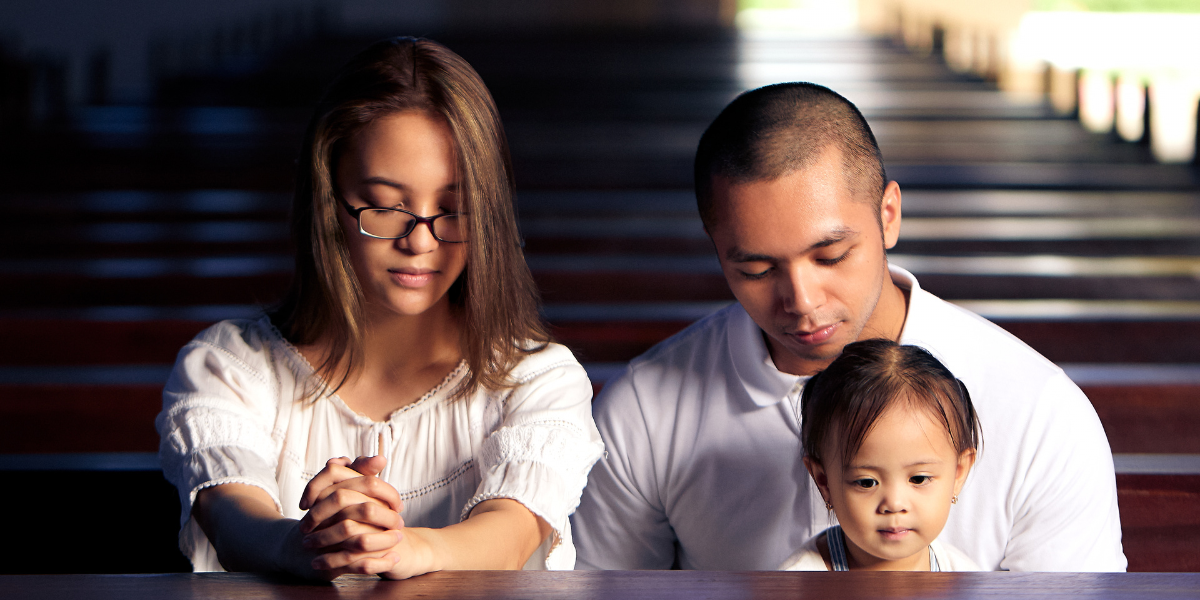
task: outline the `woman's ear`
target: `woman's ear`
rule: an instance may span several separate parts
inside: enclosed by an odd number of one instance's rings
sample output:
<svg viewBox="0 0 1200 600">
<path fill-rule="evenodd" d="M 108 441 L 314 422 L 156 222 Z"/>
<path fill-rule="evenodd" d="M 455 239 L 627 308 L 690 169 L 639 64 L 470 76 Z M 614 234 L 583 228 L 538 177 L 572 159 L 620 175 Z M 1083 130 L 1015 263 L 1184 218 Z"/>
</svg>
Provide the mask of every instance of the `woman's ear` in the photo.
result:
<svg viewBox="0 0 1200 600">
<path fill-rule="evenodd" d="M 956 496 L 960 493 L 970 471 L 976 461 L 977 453 L 975 449 L 967 449 L 960 453 L 958 458 L 954 483 L 954 495 Z"/>
<path fill-rule="evenodd" d="M 830 502 L 828 479 L 825 469 L 821 463 L 805 455 L 802 460 L 808 472 L 817 486 L 822 497 L 827 503 Z"/>
</svg>

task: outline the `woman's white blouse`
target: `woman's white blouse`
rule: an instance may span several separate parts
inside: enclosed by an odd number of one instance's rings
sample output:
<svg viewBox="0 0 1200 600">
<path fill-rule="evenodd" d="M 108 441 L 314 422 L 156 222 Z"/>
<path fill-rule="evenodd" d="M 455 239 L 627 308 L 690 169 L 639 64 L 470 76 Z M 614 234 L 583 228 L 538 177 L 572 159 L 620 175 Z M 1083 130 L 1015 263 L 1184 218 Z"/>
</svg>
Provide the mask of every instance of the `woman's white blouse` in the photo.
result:
<svg viewBox="0 0 1200 600">
<path fill-rule="evenodd" d="M 401 494 L 405 526 L 444 527 L 464 520 L 477 503 L 494 498 L 516 499 L 555 530 L 524 568 L 572 569 L 575 559 L 568 517 L 576 509 L 591 466 L 604 450 L 590 413 L 591 385 L 582 367 L 567 348 L 554 344 L 523 359 L 509 375 L 518 385 L 502 391 L 480 390 L 468 398 L 451 402 L 450 393 L 467 371 L 465 362 L 425 396 L 379 423 L 352 411 L 335 395 L 313 399 L 304 395 L 313 367 L 265 318 L 225 321 L 206 329 L 182 349 L 164 391 L 164 406 L 155 423 L 161 438 L 159 454 L 165 477 L 179 489 L 182 507 L 180 546 L 197 571 L 223 570 L 208 539 L 191 517 L 191 506 L 199 490 L 228 482 L 262 487 L 273 499 L 285 518 L 302 518 L 298 504 L 305 486 L 330 458 L 385 455 L 389 462 L 380 476 Z"/>
</svg>

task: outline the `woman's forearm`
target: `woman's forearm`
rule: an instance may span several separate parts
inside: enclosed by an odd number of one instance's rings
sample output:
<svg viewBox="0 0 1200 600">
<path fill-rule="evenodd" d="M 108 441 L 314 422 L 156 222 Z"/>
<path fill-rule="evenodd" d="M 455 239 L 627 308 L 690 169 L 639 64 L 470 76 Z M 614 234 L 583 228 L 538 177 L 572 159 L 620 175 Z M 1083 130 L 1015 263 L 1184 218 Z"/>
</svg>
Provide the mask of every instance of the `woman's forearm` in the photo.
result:
<svg viewBox="0 0 1200 600">
<path fill-rule="evenodd" d="M 329 578 L 345 565 L 324 565 L 325 560 L 334 557 L 305 549 L 298 521 L 281 517 L 268 493 L 259 488 L 241 484 L 226 484 L 203 490 L 197 497 L 193 514 L 213 545 L 224 569 L 232 571 L 281 572 L 307 578 Z M 549 526 L 517 501 L 495 498 L 476 505 L 467 521 L 442 528 L 406 528 L 400 541 L 393 549 L 399 561 L 383 575 L 394 578 L 405 578 L 433 571 L 470 569 L 479 570 L 520 569 L 551 531 Z"/>
<path fill-rule="evenodd" d="M 322 576 L 309 565 L 316 554 L 305 551 L 302 547 L 298 521 L 285 518 L 278 512 L 272 499 L 265 491 L 257 487 L 243 484 L 225 484 L 202 490 L 197 496 L 193 511 L 193 516 L 211 542 L 223 567 L 230 571 L 283 572 L 307 578 L 320 578 Z"/>
<path fill-rule="evenodd" d="M 520 569 L 552 530 L 549 526 L 517 501 L 506 499 L 496 499 L 483 502 L 476 506 L 466 521 L 439 529 L 421 528 L 407 528 L 403 539 L 396 549 L 402 557 L 399 563 L 385 575 L 395 578 L 404 578 L 437 570 L 487 570 Z"/>
</svg>

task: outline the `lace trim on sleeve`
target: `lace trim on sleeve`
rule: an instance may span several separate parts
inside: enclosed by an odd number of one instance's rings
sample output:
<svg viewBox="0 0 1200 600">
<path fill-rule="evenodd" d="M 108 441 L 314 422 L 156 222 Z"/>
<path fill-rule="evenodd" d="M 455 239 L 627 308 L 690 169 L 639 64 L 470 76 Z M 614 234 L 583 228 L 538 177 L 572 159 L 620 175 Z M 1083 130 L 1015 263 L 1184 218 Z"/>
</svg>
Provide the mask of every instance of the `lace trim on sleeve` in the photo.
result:
<svg viewBox="0 0 1200 600">
<path fill-rule="evenodd" d="M 162 446 L 171 451 L 164 459 L 187 460 L 190 455 L 210 448 L 226 446 L 243 447 L 267 459 L 277 454 L 271 433 L 252 421 L 250 416 L 240 411 L 228 410 L 224 405 L 224 399 L 195 396 L 177 403 L 168 414 L 169 428 L 164 428 Z"/>
<path fill-rule="evenodd" d="M 530 461 L 545 464 L 565 478 L 580 480 L 581 489 L 592 464 L 600 457 L 600 449 L 588 441 L 583 431 L 572 423 L 565 421 L 543 421 L 540 422 L 500 428 L 485 440 L 480 453 L 480 464 L 485 470 L 503 463 Z"/>
<path fill-rule="evenodd" d="M 546 565 L 550 566 L 564 561 L 573 563 L 573 547 L 569 559 L 562 555 L 564 542 L 570 540 L 568 516 L 577 506 L 591 466 L 600 457 L 602 446 L 597 442 L 590 442 L 584 432 L 572 423 L 564 421 L 543 421 L 501 428 L 486 439 L 480 453 L 480 463 L 483 479 L 480 490 L 464 507 L 460 518 L 465 519 L 476 505 L 489 499 L 506 498 L 519 502 L 534 514 L 543 519 L 553 530 Z"/>
</svg>

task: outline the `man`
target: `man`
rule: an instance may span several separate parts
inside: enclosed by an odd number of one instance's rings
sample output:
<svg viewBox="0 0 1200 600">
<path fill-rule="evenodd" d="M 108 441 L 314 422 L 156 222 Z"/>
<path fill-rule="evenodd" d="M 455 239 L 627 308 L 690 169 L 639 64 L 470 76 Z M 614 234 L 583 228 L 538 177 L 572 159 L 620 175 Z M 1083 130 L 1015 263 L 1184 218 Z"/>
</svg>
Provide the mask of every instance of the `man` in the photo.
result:
<svg viewBox="0 0 1200 600">
<path fill-rule="evenodd" d="M 1085 396 L 1057 367 L 999 327 L 922 291 L 912 274 L 887 264 L 886 250 L 897 243 L 902 216 L 899 185 L 887 181 L 875 140 L 858 109 L 836 93 L 813 84 L 781 84 L 748 92 L 731 103 L 705 132 L 696 155 L 695 180 L 699 210 L 737 303 L 700 321 L 632 361 L 623 374 L 607 384 L 593 408 L 609 457 L 594 467 L 574 522 L 579 568 L 773 570 L 802 543 L 829 525 L 830 516 L 800 460 L 798 402 L 806 379 L 830 363 L 850 341 L 879 337 L 926 347 L 967 384 L 983 427 L 983 449 L 941 536 L 987 569 L 1095 571 L 1124 571 L 1112 454 L 1096 413 Z"/>
</svg>

